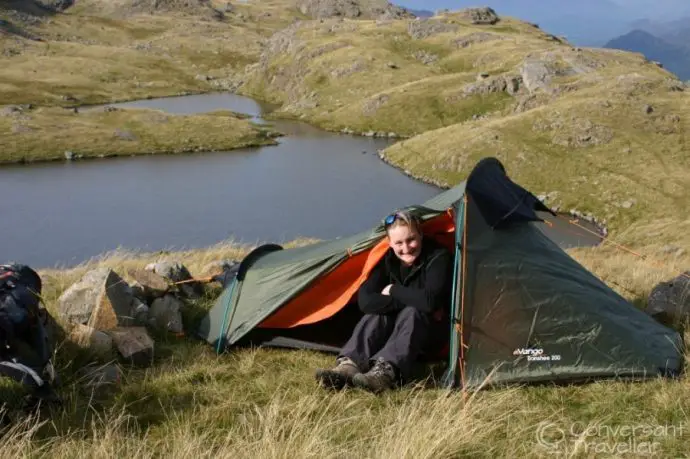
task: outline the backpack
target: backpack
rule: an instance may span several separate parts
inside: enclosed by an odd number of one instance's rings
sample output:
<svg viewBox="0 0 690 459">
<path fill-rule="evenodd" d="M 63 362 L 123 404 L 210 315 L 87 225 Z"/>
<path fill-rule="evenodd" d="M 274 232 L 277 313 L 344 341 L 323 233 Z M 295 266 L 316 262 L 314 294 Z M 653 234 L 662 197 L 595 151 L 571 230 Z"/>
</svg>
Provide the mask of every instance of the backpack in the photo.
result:
<svg viewBox="0 0 690 459">
<path fill-rule="evenodd" d="M 47 311 L 41 304 L 42 281 L 39 275 L 29 266 L 18 264 L 0 265 L 0 376 L 5 376 L 32 388 L 44 388 L 54 381 L 56 376 L 51 360 L 53 352 L 52 344 L 47 331 L 47 325 L 50 317 Z"/>
</svg>

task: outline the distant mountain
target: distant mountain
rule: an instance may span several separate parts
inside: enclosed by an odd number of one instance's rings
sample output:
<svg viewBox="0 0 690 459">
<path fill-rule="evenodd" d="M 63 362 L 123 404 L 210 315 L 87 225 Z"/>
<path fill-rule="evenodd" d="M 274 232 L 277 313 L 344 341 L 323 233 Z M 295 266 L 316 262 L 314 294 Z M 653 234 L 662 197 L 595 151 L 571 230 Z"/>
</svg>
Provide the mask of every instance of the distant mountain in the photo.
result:
<svg viewBox="0 0 690 459">
<path fill-rule="evenodd" d="M 604 46 L 605 48 L 618 49 L 641 53 L 650 60 L 661 62 L 665 68 L 674 73 L 682 80 L 690 80 L 690 46 L 686 46 L 670 42 L 643 30 L 634 30 L 626 34 L 610 41 Z"/>
<path fill-rule="evenodd" d="M 636 21 L 631 25 L 631 29 L 636 29 L 645 31 L 668 42 L 683 46 L 690 46 L 690 17 L 683 17 L 669 21 L 661 22 L 646 19 Z"/>
</svg>

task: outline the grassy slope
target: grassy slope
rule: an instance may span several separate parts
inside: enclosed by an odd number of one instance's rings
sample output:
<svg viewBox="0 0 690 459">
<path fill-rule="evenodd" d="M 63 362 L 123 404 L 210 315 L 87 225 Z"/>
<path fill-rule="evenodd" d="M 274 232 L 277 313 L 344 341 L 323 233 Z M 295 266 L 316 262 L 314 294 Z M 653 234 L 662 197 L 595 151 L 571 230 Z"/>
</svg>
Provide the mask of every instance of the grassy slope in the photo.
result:
<svg viewBox="0 0 690 459">
<path fill-rule="evenodd" d="M 283 116 L 302 116 L 325 126 L 423 135 L 403 141 L 385 152 L 385 158 L 421 177 L 451 184 L 463 179 L 476 158 L 493 153 L 505 162 L 511 174 L 535 192 L 559 191 L 557 203 L 608 218 L 617 238 L 659 258 L 662 245 L 690 246 L 690 224 L 687 213 L 688 161 L 685 147 L 686 93 L 668 91 L 665 73 L 632 54 L 575 50 L 548 40 L 541 31 L 509 19 L 494 26 L 472 26 L 455 17 L 462 30 L 411 41 L 405 22 L 344 21 L 309 22 L 297 27 L 298 39 L 272 40 L 277 51 L 301 44 L 307 47 L 293 55 L 274 52 L 243 76 L 244 64 L 260 60 L 259 36 L 268 36 L 300 15 L 279 0 L 235 5 L 249 19 L 229 18 L 232 27 L 183 15 L 81 17 L 77 14 L 95 14 L 102 5 L 91 0 L 40 29 L 46 34 L 82 35 L 91 45 L 52 40 L 47 44 L 11 39 L 2 43 L 24 53 L 1 59 L 0 95 L 11 103 L 73 104 L 61 98 L 70 94 L 83 101 L 98 102 L 213 88 L 193 78 L 199 73 L 225 79 L 230 86 L 244 79 L 241 91 L 285 103 Z M 103 457 L 122 456 L 361 457 L 553 456 L 536 443 L 539 422 L 547 421 L 566 431 L 571 449 L 557 451 L 577 456 L 629 456 L 629 433 L 609 434 L 598 426 L 676 425 L 666 436 L 637 433 L 636 444 L 648 441 L 659 456 L 679 456 L 687 450 L 688 381 L 655 381 L 643 384 L 604 382 L 575 388 L 533 387 L 479 393 L 466 404 L 460 395 L 433 389 L 420 392 L 410 388 L 378 398 L 355 391 L 335 396 L 316 390 L 312 378 L 313 367 L 331 364 L 331 357 L 307 352 L 258 350 L 217 357 L 204 345 L 157 335 L 157 364 L 150 370 L 127 369 L 122 386 L 109 394 L 93 395 L 75 373 L 78 363 L 93 359 L 63 342 L 58 357 L 67 409 L 52 411 L 47 424 L 6 434 L 0 456 Z M 483 71 L 495 76 L 514 75 L 529 52 L 536 56 L 556 49 L 556 63 L 566 60 L 605 61 L 606 66 L 582 74 L 553 78 L 556 95 L 522 93 L 516 96 L 497 93 L 467 101 L 456 96 Z M 662 270 L 605 247 L 572 251 L 572 255 L 626 297 L 642 307 L 653 284 L 687 267 L 688 257 L 665 256 Z M 69 271 L 44 272 L 48 307 L 54 309 L 56 299 L 87 267 Z M 210 259 L 241 257 L 246 251 L 223 247 L 178 255 L 196 275 Z M 64 112 L 80 134 L 92 118 L 102 117 L 103 135 L 109 137 L 121 112 L 75 115 Z M 475 44 L 458 51 L 448 41 L 479 30 L 503 35 L 506 39 Z M 184 317 L 189 328 L 219 293 L 211 290 L 206 300 L 188 306 Z M 102 262 L 122 272 L 127 266 L 143 266 L 150 258 L 127 260 L 112 258 Z M 385 93 L 388 99 L 368 116 L 361 116 L 366 103 Z M 437 62 L 426 66 L 413 57 L 420 50 L 437 56 Z M 56 108 L 41 108 L 48 116 L 41 126 L 58 125 Z M 615 205 L 632 198 L 638 201 L 629 210 Z M 522 101 L 535 108 L 521 113 L 513 110 Z M 589 435 L 575 435 L 586 427 L 596 427 Z M 590 139 L 607 138 L 611 138 L 598 146 Z M 655 110 L 647 115 L 643 105 L 651 104 Z M 486 115 L 487 119 L 467 120 L 473 115 Z M 652 79 L 646 85 L 636 75 Z M 569 140 L 586 146 L 568 146 Z M 548 434 L 557 441 L 558 430 Z"/>
<path fill-rule="evenodd" d="M 62 108 L 44 107 L 19 115 L 0 117 L 0 143 L 12 145 L 12 149 L 7 149 L 0 162 L 28 162 L 64 159 L 66 150 L 85 158 L 146 154 L 177 153 L 195 151 L 219 151 L 242 147 L 275 143 L 270 132 L 254 125 L 234 113 L 220 111 L 202 115 L 179 116 L 166 114 L 156 110 L 132 109 L 107 112 L 98 108 L 77 113 Z"/>
<path fill-rule="evenodd" d="M 121 15 L 128 9 L 114 8 L 111 12 L 96 0 L 81 2 L 65 14 L 44 17 L 39 25 L 29 23 L 23 27 L 43 39 L 39 42 L 12 35 L 0 35 L 0 42 L 6 51 L 0 58 L 0 98 L 3 104 L 37 104 L 41 107 L 20 117 L 0 116 L 1 162 L 26 161 L 63 158 L 66 150 L 85 156 L 110 156 L 124 154 L 146 154 L 181 151 L 220 150 L 267 143 L 266 134 L 246 120 L 228 115 L 170 117 L 130 110 L 104 114 L 89 113 L 76 115 L 53 107 L 100 103 L 214 90 L 212 83 L 231 86 L 233 76 L 258 58 L 260 37 L 266 27 L 279 28 L 286 20 L 278 15 L 266 17 L 267 24 L 261 25 L 251 21 L 254 9 L 246 7 L 249 22 L 232 16 L 221 22 L 207 17 L 181 13 Z M 139 141 L 122 140 L 113 136 L 114 129 L 133 132 Z M 0 19 L 17 20 L 0 8 Z M 211 77 L 210 82 L 196 76 Z"/>
<path fill-rule="evenodd" d="M 242 90 L 284 104 L 276 116 L 299 117 L 335 130 L 348 129 L 357 132 L 391 132 L 410 137 L 384 150 L 382 158 L 413 176 L 448 187 L 462 181 L 479 158 L 491 155 L 503 160 L 511 176 L 537 194 L 558 192 L 549 203 L 564 210 L 576 209 L 604 221 L 623 242 L 654 251 L 667 243 L 689 247 L 690 159 L 686 134 L 690 117 L 688 93 L 683 83 L 637 54 L 610 50 L 574 48 L 527 24 L 506 17 L 495 25 L 472 25 L 458 13 L 448 13 L 426 21 L 346 21 L 302 22 L 272 37 Z M 504 91 L 465 94 L 470 87 L 518 77 L 519 90 L 512 94 Z M 544 65 L 546 80 L 524 81 L 524 67 Z M 419 39 L 412 35 L 425 29 L 433 32 Z M 419 57 L 432 55 L 437 60 L 425 63 Z M 464 47 L 455 43 L 474 38 L 473 42 Z M 645 227 L 655 225 L 651 238 Z"/>
</svg>

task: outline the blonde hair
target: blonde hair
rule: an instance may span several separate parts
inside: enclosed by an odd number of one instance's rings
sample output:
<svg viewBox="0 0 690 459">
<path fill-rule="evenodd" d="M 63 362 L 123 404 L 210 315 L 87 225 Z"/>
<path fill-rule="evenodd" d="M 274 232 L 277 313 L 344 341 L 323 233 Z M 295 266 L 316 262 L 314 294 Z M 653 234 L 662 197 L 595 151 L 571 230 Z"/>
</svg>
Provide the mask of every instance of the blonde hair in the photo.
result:
<svg viewBox="0 0 690 459">
<path fill-rule="evenodd" d="M 406 226 L 415 231 L 421 235 L 422 233 L 420 220 L 417 217 L 406 211 L 396 211 L 388 216 L 384 222 L 385 229 L 388 234 L 389 230 L 399 226 Z M 392 223 L 386 224 L 385 222 L 391 218 L 393 219 Z"/>
</svg>

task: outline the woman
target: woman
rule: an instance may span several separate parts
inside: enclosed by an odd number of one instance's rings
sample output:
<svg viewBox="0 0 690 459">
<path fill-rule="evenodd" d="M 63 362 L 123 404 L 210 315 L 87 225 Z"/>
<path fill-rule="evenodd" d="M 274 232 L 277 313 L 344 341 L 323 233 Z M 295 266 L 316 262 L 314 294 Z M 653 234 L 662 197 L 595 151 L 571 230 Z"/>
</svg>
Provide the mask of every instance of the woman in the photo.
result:
<svg viewBox="0 0 690 459">
<path fill-rule="evenodd" d="M 406 212 L 397 212 L 388 216 L 384 222 L 390 248 L 374 268 L 358 292 L 358 305 L 364 315 L 356 326 L 352 335 L 341 351 L 334 369 L 318 369 L 315 376 L 322 386 L 337 389 L 352 385 L 377 393 L 394 387 L 396 382 L 409 377 L 414 363 L 418 357 L 428 346 L 433 338 L 448 336 L 448 308 L 451 298 L 453 257 L 448 250 L 431 239 L 423 237 L 419 221 Z"/>
</svg>

